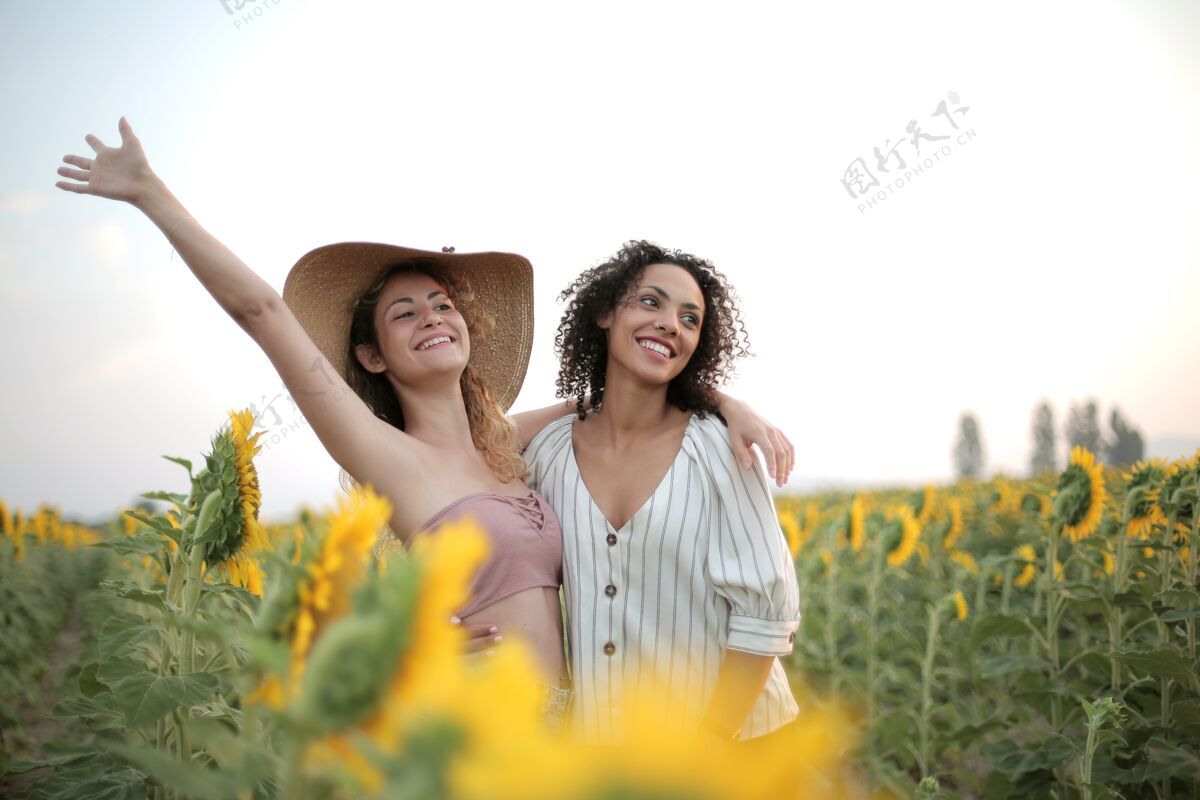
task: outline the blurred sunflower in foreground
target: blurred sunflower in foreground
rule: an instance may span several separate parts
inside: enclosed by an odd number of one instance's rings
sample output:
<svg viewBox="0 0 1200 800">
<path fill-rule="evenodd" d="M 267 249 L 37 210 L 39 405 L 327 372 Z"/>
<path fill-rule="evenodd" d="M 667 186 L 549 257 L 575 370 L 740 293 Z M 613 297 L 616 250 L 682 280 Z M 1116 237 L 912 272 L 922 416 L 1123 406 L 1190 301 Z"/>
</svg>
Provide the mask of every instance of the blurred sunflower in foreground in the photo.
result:
<svg viewBox="0 0 1200 800">
<path fill-rule="evenodd" d="M 617 746 L 587 746 L 550 731 L 540 720 L 541 696 L 533 659 L 519 638 L 510 637 L 489 657 L 463 657 L 464 633 L 448 620 L 466 601 L 472 575 L 487 553 L 488 539 L 469 519 L 415 536 L 406 552 L 391 551 L 371 567 L 371 544 L 389 518 L 387 503 L 366 488 L 355 502 L 344 502 L 313 537 L 307 537 L 301 562 L 268 585 L 258 627 L 288 645 L 291 663 L 263 683 L 256 698 L 293 740 L 281 794 L 291 797 L 338 795 L 357 797 L 537 798 L 592 797 L 752 798 L 865 796 L 844 767 L 856 742 L 854 726 L 838 707 L 802 697 L 803 710 L 792 735 L 748 744 L 716 739 L 686 714 L 669 706 L 663 692 L 643 692 L 628 702 L 627 739 Z"/>
</svg>

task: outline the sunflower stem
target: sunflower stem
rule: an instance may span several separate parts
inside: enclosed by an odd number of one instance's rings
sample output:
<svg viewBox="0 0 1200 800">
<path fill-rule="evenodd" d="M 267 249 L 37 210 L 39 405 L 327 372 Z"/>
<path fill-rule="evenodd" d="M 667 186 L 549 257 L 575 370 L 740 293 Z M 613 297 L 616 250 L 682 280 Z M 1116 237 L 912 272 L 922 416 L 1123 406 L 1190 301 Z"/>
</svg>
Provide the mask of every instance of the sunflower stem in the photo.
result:
<svg viewBox="0 0 1200 800">
<path fill-rule="evenodd" d="M 1114 696 L 1120 692 L 1121 676 L 1121 664 L 1115 657 L 1122 643 L 1123 610 L 1115 601 L 1116 596 L 1123 592 L 1126 567 L 1127 541 L 1130 527 L 1129 519 L 1126 514 L 1123 530 L 1118 538 L 1113 577 L 1114 606 L 1109 617 L 1109 622 L 1111 685 Z"/>
<path fill-rule="evenodd" d="M 1014 562 L 1010 561 L 1005 567 L 1002 586 L 1000 605 L 1002 614 L 1007 615 L 1009 614 L 1013 577 L 1015 566 Z"/>
<path fill-rule="evenodd" d="M 203 568 L 206 546 L 202 544 L 196 544 L 191 549 L 187 562 L 187 583 L 185 593 L 183 615 L 189 624 L 195 622 L 201 593 L 203 577 Z M 180 655 L 180 675 L 191 674 L 195 669 L 195 624 L 190 624 L 184 634 L 182 648 Z M 185 762 L 191 762 L 192 754 L 189 734 L 186 728 L 186 720 L 192 717 L 190 706 L 184 713 L 179 725 L 180 747 L 180 758 Z"/>
<path fill-rule="evenodd" d="M 1196 503 L 1192 523 L 1191 538 L 1187 545 L 1188 555 L 1186 569 L 1188 586 L 1193 588 L 1197 587 L 1197 547 L 1200 543 L 1200 503 Z M 1196 618 L 1189 618 L 1186 622 L 1188 652 L 1190 661 L 1195 662 L 1196 658 Z"/>
<path fill-rule="evenodd" d="M 919 719 L 919 764 L 922 778 L 928 777 L 931 758 L 930 747 L 930 727 L 932 712 L 932 689 L 933 671 L 940 620 L 939 605 L 931 604 L 928 611 L 927 636 L 921 676 L 921 707 Z"/>
<path fill-rule="evenodd" d="M 1164 533 L 1164 547 L 1160 553 L 1160 585 L 1163 592 L 1169 591 L 1171 583 L 1171 560 L 1173 541 L 1173 535 L 1177 521 L 1177 509 L 1171 508 Z M 1161 725 L 1164 730 L 1169 730 L 1171 723 L 1171 679 L 1165 675 L 1160 678 L 1160 707 Z M 1169 626 L 1159 618 L 1158 625 L 1161 646 L 1166 650 L 1170 644 L 1170 633 Z M 1170 777 L 1165 777 L 1161 785 L 1161 790 L 1164 797 L 1170 796 L 1171 781 Z"/>
<path fill-rule="evenodd" d="M 304 748 L 304 739 L 299 736 L 293 736 L 286 746 L 281 798 L 288 800 L 300 800 L 303 796 L 303 776 L 301 768 Z"/>
<path fill-rule="evenodd" d="M 1051 674 L 1052 683 L 1056 683 L 1059 674 L 1060 664 L 1058 645 L 1057 607 L 1058 603 L 1057 577 L 1054 572 L 1057 561 L 1058 541 L 1062 531 L 1062 522 L 1056 522 L 1051 529 L 1047 553 L 1044 579 L 1048 589 L 1046 593 L 1046 638 Z M 1055 733 L 1060 732 L 1061 718 L 1061 699 L 1054 686 L 1051 686 L 1051 720 L 1052 728 Z"/>
<path fill-rule="evenodd" d="M 882 551 L 881 546 L 876 546 L 873 551 L 872 568 L 867 586 L 868 598 L 867 645 L 867 726 L 873 725 L 876 719 L 877 673 L 877 626 L 879 602 L 878 603 L 879 586 L 881 581 Z"/>
<path fill-rule="evenodd" d="M 841 677 L 841 673 L 838 653 L 835 611 L 837 604 L 836 594 L 837 566 L 838 560 L 835 553 L 831 550 L 831 558 L 826 570 L 825 601 L 825 638 L 826 650 L 828 654 L 832 688 L 835 695 L 839 692 Z"/>
<path fill-rule="evenodd" d="M 1164 535 L 1164 547 L 1160 554 L 1160 562 L 1162 571 L 1161 580 L 1161 589 L 1164 593 L 1169 590 L 1171 585 L 1171 562 L 1173 533 L 1177 522 L 1177 511 L 1173 508 L 1168 516 L 1168 520 Z M 1161 693 L 1161 723 L 1164 729 L 1168 729 L 1170 725 L 1170 701 L 1171 679 L 1165 676 L 1160 679 Z M 1170 644 L 1170 630 L 1168 625 L 1159 619 L 1158 626 L 1160 634 L 1160 641 L 1164 649 L 1168 648 Z"/>
</svg>

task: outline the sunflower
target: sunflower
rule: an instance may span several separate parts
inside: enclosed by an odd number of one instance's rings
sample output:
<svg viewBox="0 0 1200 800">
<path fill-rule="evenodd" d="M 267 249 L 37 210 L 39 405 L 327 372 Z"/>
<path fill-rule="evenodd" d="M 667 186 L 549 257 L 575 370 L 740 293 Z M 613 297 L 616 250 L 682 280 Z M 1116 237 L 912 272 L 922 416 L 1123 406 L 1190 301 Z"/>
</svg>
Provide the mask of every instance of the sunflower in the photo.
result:
<svg viewBox="0 0 1200 800">
<path fill-rule="evenodd" d="M 780 509 L 778 515 L 780 525 L 784 533 L 790 554 L 793 559 L 797 558 L 802 546 L 802 531 L 796 513 L 789 509 Z"/>
<path fill-rule="evenodd" d="M 933 485 L 926 485 L 921 492 L 917 493 L 913 504 L 913 511 L 919 524 L 924 528 L 932 519 L 935 511 L 936 501 L 936 494 Z"/>
<path fill-rule="evenodd" d="M 298 524 L 292 526 L 293 552 L 291 559 L 291 563 L 295 564 L 300 562 L 303 550 L 305 538 L 305 530 L 304 526 Z"/>
<path fill-rule="evenodd" d="M 964 596 L 962 590 L 957 590 L 954 595 L 954 601 L 956 613 L 956 618 L 960 621 L 965 621 L 968 617 L 968 607 Z"/>
<path fill-rule="evenodd" d="M 49 519 L 47 509 L 44 507 L 37 509 L 33 518 L 33 526 L 35 535 L 39 545 L 44 545 L 48 539 L 49 533 Z"/>
<path fill-rule="evenodd" d="M 1054 503 L 1055 514 L 1063 524 L 1063 534 L 1072 541 L 1078 541 L 1092 534 L 1099 526 L 1107 496 L 1101 468 L 1096 464 L 1094 454 L 1077 444 L 1071 452 L 1067 468 L 1061 473 Z"/>
<path fill-rule="evenodd" d="M 1037 555 L 1033 547 L 1027 543 L 1017 547 L 1016 554 L 1024 564 L 1022 571 L 1014 580 L 1014 585 L 1020 588 L 1028 586 L 1033 580 L 1036 574 L 1036 565 Z"/>
<path fill-rule="evenodd" d="M 356 495 L 341 499 L 314 562 L 308 565 L 308 579 L 298 587 L 298 594 L 301 604 L 293 647 L 294 656 L 302 658 L 308 651 L 313 636 L 334 620 L 348 612 L 352 590 L 363 580 L 369 566 L 373 546 L 391 514 L 391 504 L 368 487 Z"/>
<path fill-rule="evenodd" d="M 1187 530 L 1197 510 L 1197 494 L 1200 487 L 1200 449 L 1195 455 L 1175 461 L 1167 469 L 1167 473 L 1162 482 L 1159 501 L 1165 515 L 1174 514 L 1178 527 Z"/>
<path fill-rule="evenodd" d="M 1016 506 L 1015 493 L 1011 481 L 1003 476 L 998 476 L 993 483 L 993 490 L 990 497 L 991 501 L 990 510 L 996 513 L 1003 513 L 1013 510 Z"/>
<path fill-rule="evenodd" d="M 247 541 L 254 540 L 253 543 L 259 550 L 268 546 L 262 527 L 258 521 L 261 504 L 261 494 L 258 477 L 253 458 L 261 450 L 257 443 L 263 432 L 251 435 L 253 424 L 253 416 L 247 408 L 239 412 L 230 412 L 231 434 L 235 457 L 235 466 L 237 478 L 237 497 L 242 516 L 242 534 Z"/>
<path fill-rule="evenodd" d="M 804 703 L 795 736 L 764 741 L 761 750 L 715 740 L 692 721 L 690 713 L 671 705 L 670 695 L 649 684 L 623 701 L 622 741 L 604 749 L 551 734 L 539 721 L 536 662 L 518 639 L 498 647 L 493 657 L 471 661 L 461 657 L 461 632 L 447 624 L 447 617 L 463 600 L 472 571 L 486 551 L 486 539 L 472 526 L 462 523 L 442 528 L 402 562 L 413 578 L 408 640 L 394 658 L 393 674 L 373 716 L 321 738 L 306 756 L 305 764 L 349 772 L 360 784 L 355 796 L 386 794 L 397 763 L 389 759 L 444 761 L 445 784 L 439 795 L 465 798 L 526 798 L 540 800 L 560 797 L 659 796 L 670 786 L 672 796 L 779 797 L 790 787 L 816 785 L 827 787 L 831 797 L 857 794 L 838 780 L 842 758 L 855 747 L 853 726 L 835 706 Z M 347 665 L 331 662 L 353 677 L 366 675 L 346 659 Z M 311 681 L 335 684 L 313 664 Z"/>
<path fill-rule="evenodd" d="M 980 570 L 979 566 L 975 559 L 967 552 L 959 550 L 954 550 L 949 556 L 951 561 L 960 565 L 968 572 L 972 575 L 978 575 Z"/>
<path fill-rule="evenodd" d="M 1041 491 L 1030 489 L 1023 494 L 1020 503 L 1020 509 L 1026 514 L 1031 517 L 1048 517 L 1052 511 L 1052 505 L 1049 497 Z"/>
<path fill-rule="evenodd" d="M 850 506 L 849 515 L 849 539 L 851 547 L 854 553 L 860 553 L 865 543 L 865 510 L 862 498 L 856 495 Z"/>
<path fill-rule="evenodd" d="M 258 596 L 262 596 L 264 572 L 258 561 L 258 554 L 271 548 L 258 518 L 261 504 L 261 492 L 253 458 L 259 451 L 258 440 L 263 433 L 250 435 L 254 417 L 249 410 L 229 413 L 229 427 L 219 432 L 212 442 L 212 452 L 206 456 L 206 469 L 196 477 L 193 500 L 197 507 L 210 495 L 219 491 L 219 502 L 211 524 L 192 543 L 203 546 L 205 562 L 217 567 L 228 582 L 247 589 Z"/>
<path fill-rule="evenodd" d="M 24 560 L 25 556 L 25 521 L 22 514 L 19 510 L 14 510 L 12 516 L 13 533 L 12 538 L 15 549 L 15 561 L 20 562 Z"/>
<path fill-rule="evenodd" d="M 957 541 L 964 529 L 962 503 L 958 497 L 951 497 L 948 502 L 949 515 L 950 519 L 948 529 L 942 543 L 944 549 L 950 550 L 954 548 Z"/>
<path fill-rule="evenodd" d="M 369 486 L 352 496 L 342 497 L 328 521 L 323 537 L 307 549 L 298 541 L 294 561 L 296 568 L 273 573 L 273 582 L 259 611 L 256 625 L 264 634 L 287 641 L 290 653 L 290 663 L 286 677 L 271 676 L 247 699 L 252 702 L 263 701 L 278 709 L 296 695 L 314 644 L 321 633 L 349 611 L 353 592 L 368 575 L 372 547 L 391 514 L 390 502 L 376 495 Z"/>
<path fill-rule="evenodd" d="M 12 539 L 14 535 L 13 519 L 6 504 L 0 500 L 0 531 L 6 537 Z"/>
<path fill-rule="evenodd" d="M 920 537 L 921 529 L 913 512 L 907 505 L 897 505 L 888 510 L 887 517 L 899 523 L 901 535 L 900 541 L 887 557 L 888 566 L 897 567 L 903 565 L 915 552 Z"/>
<path fill-rule="evenodd" d="M 1149 537 L 1155 525 L 1165 525 L 1167 521 L 1159 502 L 1162 484 L 1167 475 L 1167 464 L 1161 459 L 1152 459 L 1148 461 L 1138 461 L 1130 471 L 1123 476 L 1127 482 L 1127 493 L 1128 535 L 1134 538 L 1145 539 Z"/>
<path fill-rule="evenodd" d="M 471 578 L 489 551 L 489 542 L 482 530 L 473 520 L 467 519 L 441 526 L 435 534 L 421 534 L 413 538 L 410 557 L 420 578 L 411 620 L 411 632 L 402 660 L 392 676 L 389 691 L 392 705 L 364 727 L 377 735 L 413 719 L 423 704 L 453 702 L 447 677 L 461 668 L 461 652 L 462 630 L 449 622 L 451 616 L 467 602 Z"/>
<path fill-rule="evenodd" d="M 801 527 L 801 540 L 802 546 L 808 543 L 815 534 L 821 519 L 821 513 L 818 505 L 814 502 L 805 503 L 803 523 Z"/>
</svg>

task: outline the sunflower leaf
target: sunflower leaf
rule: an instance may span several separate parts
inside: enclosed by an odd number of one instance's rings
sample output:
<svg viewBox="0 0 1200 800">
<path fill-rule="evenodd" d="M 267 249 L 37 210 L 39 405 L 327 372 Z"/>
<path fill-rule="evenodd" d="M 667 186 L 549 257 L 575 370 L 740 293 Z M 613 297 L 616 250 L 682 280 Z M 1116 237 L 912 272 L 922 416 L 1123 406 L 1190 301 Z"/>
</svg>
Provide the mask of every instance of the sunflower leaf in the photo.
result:
<svg viewBox="0 0 1200 800">
<path fill-rule="evenodd" d="M 102 742 L 100 746 L 163 784 L 189 797 L 217 800 L 236 796 L 254 786 L 252 782 L 248 787 L 235 772 L 219 770 L 180 760 L 174 756 L 150 747 L 132 745 L 121 742 Z"/>
<path fill-rule="evenodd" d="M 124 581 L 104 581 L 99 585 L 119 597 L 150 606 L 160 611 L 166 611 L 163 591 L 148 590 L 135 583 Z"/>
<path fill-rule="evenodd" d="M 1154 676 L 1175 678 L 1189 684 L 1193 678 L 1190 661 L 1174 650 L 1160 649 L 1143 651 L 1127 651 L 1115 653 L 1113 657 L 1118 661 L 1132 668 Z"/>
<path fill-rule="evenodd" d="M 173 493 L 162 491 L 153 491 L 144 493 L 140 497 L 147 499 L 164 501 L 172 504 L 182 513 L 186 510 L 187 498 L 186 494 Z"/>
<path fill-rule="evenodd" d="M 108 615 L 98 631 L 97 637 L 98 653 L 102 661 L 123 653 L 126 649 L 144 641 L 150 640 L 158 637 L 158 631 L 139 615 L 130 613 L 113 613 Z"/>
<path fill-rule="evenodd" d="M 178 457 L 163 455 L 162 457 L 167 460 L 185 467 L 188 473 L 189 479 L 193 479 L 193 465 L 191 461 Z"/>
<path fill-rule="evenodd" d="M 115 705 L 115 698 L 110 692 L 104 691 L 90 697 L 75 695 L 65 697 L 56 704 L 47 715 L 49 718 L 65 720 L 85 719 L 93 730 L 103 730 L 120 727 L 122 717 Z"/>
<path fill-rule="evenodd" d="M 92 544 L 91 547 L 111 550 L 121 555 L 154 555 L 163 550 L 162 540 L 155 535 L 140 532 L 130 536 L 116 537 Z"/>
<path fill-rule="evenodd" d="M 111 688 L 128 729 L 139 729 L 154 722 L 179 707 L 190 707 L 203 702 L 218 688 L 219 682 L 216 676 L 206 672 L 195 672 L 179 676 L 161 676 L 130 659 L 113 659 L 100 666 L 97 677 Z"/>
<path fill-rule="evenodd" d="M 1173 778 L 1184 780 L 1193 780 L 1200 769 L 1200 760 L 1197 756 L 1158 737 L 1154 737 L 1147 742 L 1146 751 L 1148 758 L 1145 764 L 1145 777 L 1158 780 Z"/>
<path fill-rule="evenodd" d="M 208 493 L 201 506 L 195 531 L 194 544 L 202 544 L 213 540 L 218 526 L 218 513 L 222 500 L 222 491 L 218 488 Z"/>
<path fill-rule="evenodd" d="M 999 614 L 987 614 L 979 617 L 973 627 L 970 642 L 970 648 L 975 649 L 983 642 L 990 638 L 998 636 L 1027 636 L 1037 632 L 1026 619 L 1014 616 Z"/>
<path fill-rule="evenodd" d="M 56 798 L 55 800 L 140 800 L 146 796 L 146 785 L 142 775 L 107 754 L 93 753 L 85 755 L 74 754 L 25 763 L 21 768 L 34 769 L 46 766 L 53 767 L 48 776 L 38 781 L 31 796 Z"/>
<path fill-rule="evenodd" d="M 172 540 L 179 542 L 180 530 L 172 525 L 169 520 L 159 517 L 150 517 L 142 513 L 133 511 L 127 511 L 125 515 L 138 521 L 155 531 Z"/>
<path fill-rule="evenodd" d="M 1200 608 L 1194 609 L 1173 609 L 1161 614 L 1160 619 L 1164 622 L 1174 622 L 1200 618 Z"/>
</svg>

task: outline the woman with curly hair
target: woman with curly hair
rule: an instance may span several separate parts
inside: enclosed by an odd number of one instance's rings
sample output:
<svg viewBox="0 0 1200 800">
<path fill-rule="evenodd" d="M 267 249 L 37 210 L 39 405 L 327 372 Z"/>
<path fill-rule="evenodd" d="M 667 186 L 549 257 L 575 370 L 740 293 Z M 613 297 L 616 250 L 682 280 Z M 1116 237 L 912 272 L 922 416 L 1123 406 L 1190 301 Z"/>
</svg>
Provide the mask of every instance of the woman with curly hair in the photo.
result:
<svg viewBox="0 0 1200 800">
<path fill-rule="evenodd" d="M 524 453 L 532 474 L 528 480 L 556 509 L 564 530 L 564 584 L 578 732 L 592 740 L 611 740 L 621 735 L 624 704 L 641 689 L 664 693 L 718 735 L 747 741 L 784 729 L 799 713 L 778 657 L 790 653 L 799 619 L 798 583 L 763 471 L 717 417 L 717 387 L 748 348 L 735 293 L 711 262 L 639 240 L 625 245 L 613 258 L 583 273 L 560 296 L 569 302 L 555 342 L 561 358 L 558 393 L 576 399 L 576 412 L 547 425 Z M 590 412 L 582 401 L 590 392 Z"/>
</svg>

